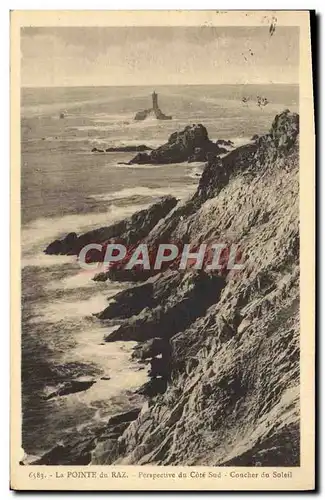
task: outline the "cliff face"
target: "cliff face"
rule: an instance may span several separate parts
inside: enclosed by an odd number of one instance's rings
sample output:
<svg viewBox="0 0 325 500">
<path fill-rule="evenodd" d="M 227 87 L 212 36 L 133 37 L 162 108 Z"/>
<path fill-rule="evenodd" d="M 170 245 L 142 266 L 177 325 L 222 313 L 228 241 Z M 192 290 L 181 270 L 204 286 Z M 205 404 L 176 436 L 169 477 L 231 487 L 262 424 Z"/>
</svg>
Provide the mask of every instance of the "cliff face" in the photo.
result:
<svg viewBox="0 0 325 500">
<path fill-rule="evenodd" d="M 101 440 L 92 451 L 92 463 L 188 465 L 299 465 L 299 159 L 298 144 L 299 124 L 298 115 L 286 111 L 275 118 L 270 133 L 257 139 L 255 143 L 235 150 L 221 160 L 212 159 L 208 162 L 197 191 L 192 200 L 171 212 L 145 237 L 145 241 L 181 241 L 196 244 L 203 242 L 239 243 L 243 252 L 244 269 L 232 270 L 223 277 L 205 273 L 169 271 L 158 274 L 145 283 L 121 293 L 103 313 L 102 318 L 123 318 L 122 326 L 106 340 L 135 339 L 140 342 L 134 357 L 151 357 L 152 386 L 142 389 L 148 395 L 148 403 L 118 439 Z"/>
</svg>

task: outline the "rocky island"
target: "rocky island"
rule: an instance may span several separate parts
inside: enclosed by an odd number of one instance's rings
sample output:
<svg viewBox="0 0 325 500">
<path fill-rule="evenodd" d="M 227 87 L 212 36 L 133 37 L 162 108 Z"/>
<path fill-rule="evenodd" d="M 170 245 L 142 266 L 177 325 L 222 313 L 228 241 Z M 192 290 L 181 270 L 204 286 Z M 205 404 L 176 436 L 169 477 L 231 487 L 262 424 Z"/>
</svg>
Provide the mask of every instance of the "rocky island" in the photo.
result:
<svg viewBox="0 0 325 500">
<path fill-rule="evenodd" d="M 154 115 L 157 120 L 171 120 L 173 116 L 166 115 L 163 113 L 159 107 L 158 102 L 158 94 L 154 91 L 152 94 L 152 107 L 144 110 L 140 111 L 137 112 L 134 118 L 136 121 L 140 121 L 145 120 L 148 116 L 153 115 Z"/>
</svg>

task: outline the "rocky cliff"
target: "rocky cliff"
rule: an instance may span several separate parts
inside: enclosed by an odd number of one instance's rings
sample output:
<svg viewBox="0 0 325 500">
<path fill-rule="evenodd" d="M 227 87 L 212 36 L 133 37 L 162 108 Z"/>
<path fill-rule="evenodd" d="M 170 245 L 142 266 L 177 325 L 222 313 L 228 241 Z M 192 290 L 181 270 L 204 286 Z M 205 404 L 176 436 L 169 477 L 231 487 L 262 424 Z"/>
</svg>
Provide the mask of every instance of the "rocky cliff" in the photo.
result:
<svg viewBox="0 0 325 500">
<path fill-rule="evenodd" d="M 136 340 L 138 344 L 132 355 L 137 360 L 150 359 L 150 381 L 138 391 L 147 397 L 147 404 L 130 419 L 115 431 L 111 430 L 112 422 L 85 446 L 84 463 L 115 464 L 278 466 L 299 465 L 299 151 L 299 116 L 287 110 L 274 118 L 269 134 L 257 138 L 254 142 L 231 151 L 222 159 L 210 156 L 194 197 L 182 205 L 166 210 L 162 219 L 144 230 L 143 241 L 150 243 L 174 241 L 196 245 L 204 242 L 239 243 L 242 251 L 244 269 L 217 272 L 165 270 L 118 294 L 113 302 L 99 315 L 99 319 L 118 319 L 120 327 L 107 337 L 105 341 Z"/>
<path fill-rule="evenodd" d="M 106 340 L 133 339 L 140 341 L 134 356 L 150 357 L 156 389 L 149 391 L 148 403 L 118 439 L 101 441 L 92 452 L 92 463 L 196 465 L 299 465 L 299 459 L 299 172 L 298 149 L 299 120 L 297 115 L 286 111 L 275 118 L 269 134 L 261 137 L 253 144 L 235 150 L 221 161 L 208 163 L 197 192 L 191 201 L 165 218 L 164 222 L 153 230 L 155 239 L 161 234 L 195 243 L 208 240 L 240 242 L 246 266 L 240 271 L 230 271 L 225 278 L 168 271 L 157 275 L 144 284 L 120 294 L 102 315 L 124 319 L 119 329 Z M 153 362 L 160 354 L 165 363 Z M 162 368 L 168 366 L 168 374 L 163 373 Z"/>
</svg>

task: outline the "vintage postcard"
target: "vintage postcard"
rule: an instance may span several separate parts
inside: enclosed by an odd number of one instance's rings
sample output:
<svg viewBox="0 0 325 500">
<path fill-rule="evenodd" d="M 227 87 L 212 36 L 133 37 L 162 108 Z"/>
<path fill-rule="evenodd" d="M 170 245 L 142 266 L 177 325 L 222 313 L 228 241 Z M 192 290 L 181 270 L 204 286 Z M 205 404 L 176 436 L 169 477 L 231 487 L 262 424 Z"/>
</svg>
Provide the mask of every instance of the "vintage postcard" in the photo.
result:
<svg viewBox="0 0 325 500">
<path fill-rule="evenodd" d="M 309 11 L 14 11 L 11 15 L 12 329 L 11 340 L 11 488 L 18 490 L 311 490 L 315 489 L 314 363 L 314 206 L 315 158 L 310 17 Z"/>
</svg>

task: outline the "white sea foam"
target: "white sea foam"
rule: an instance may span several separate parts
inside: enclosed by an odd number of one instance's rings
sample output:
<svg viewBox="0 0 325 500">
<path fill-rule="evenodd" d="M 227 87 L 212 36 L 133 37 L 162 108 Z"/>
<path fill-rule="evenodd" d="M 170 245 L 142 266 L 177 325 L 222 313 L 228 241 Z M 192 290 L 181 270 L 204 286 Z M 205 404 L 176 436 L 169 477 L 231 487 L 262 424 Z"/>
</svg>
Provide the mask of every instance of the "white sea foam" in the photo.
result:
<svg viewBox="0 0 325 500">
<path fill-rule="evenodd" d="M 107 201 L 118 200 L 135 197 L 135 196 L 144 197 L 148 197 L 157 198 L 161 197 L 165 195 L 172 195 L 178 198 L 182 199 L 186 198 L 195 190 L 196 186 L 194 185 L 189 185 L 187 186 L 181 186 L 177 187 L 173 186 L 172 188 L 168 186 L 162 187 L 151 188 L 143 186 L 138 186 L 130 188 L 126 188 L 115 192 L 97 195 L 92 195 L 91 197 L 99 201 Z"/>
</svg>

